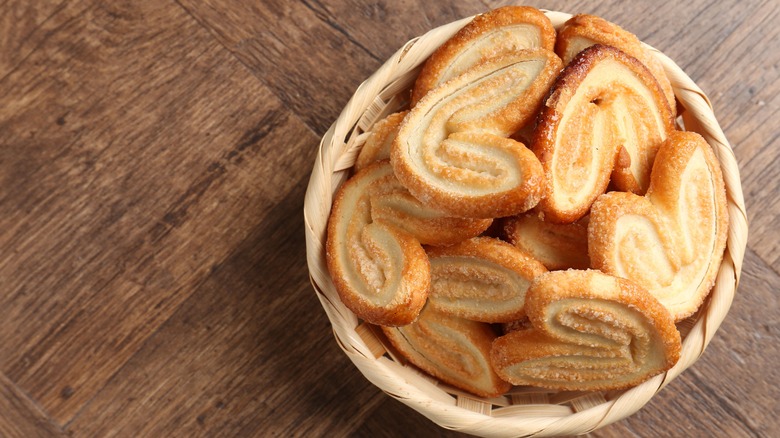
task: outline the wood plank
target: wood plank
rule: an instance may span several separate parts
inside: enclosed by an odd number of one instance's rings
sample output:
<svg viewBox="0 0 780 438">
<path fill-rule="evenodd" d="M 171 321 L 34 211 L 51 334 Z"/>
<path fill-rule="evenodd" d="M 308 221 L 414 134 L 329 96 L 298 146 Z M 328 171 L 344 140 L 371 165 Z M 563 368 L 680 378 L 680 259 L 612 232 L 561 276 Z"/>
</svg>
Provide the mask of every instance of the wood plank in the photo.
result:
<svg viewBox="0 0 780 438">
<path fill-rule="evenodd" d="M 308 175 L 296 173 L 290 177 L 298 183 L 277 203 L 257 211 L 259 222 L 250 235 L 229 258 L 215 267 L 209 277 L 199 288 L 89 404 L 67 429 L 76 436 L 132 435 L 137 436 L 222 436 L 346 436 L 385 396 L 362 376 L 337 347 L 327 319 L 308 282 L 301 206 Z M 289 127 L 286 134 L 295 136 L 297 128 Z"/>
<path fill-rule="evenodd" d="M 60 0 L 12 0 L 0 3 L 0 78 L 4 77 L 16 67 L 40 44 L 46 39 L 48 33 L 52 28 L 51 23 L 47 23 L 48 19 L 53 16 L 64 6 L 64 2 Z"/>
<path fill-rule="evenodd" d="M 276 93 L 278 97 L 313 129 L 320 134 L 324 133 L 337 116 L 358 85 L 381 65 L 379 58 L 349 37 L 336 25 L 323 21 L 307 2 L 260 2 L 249 0 L 234 1 L 212 0 L 197 2 L 178 0 L 200 22 L 211 30 L 217 39 L 233 53 Z"/>
<path fill-rule="evenodd" d="M 443 437 L 472 437 L 472 435 L 462 433 L 441 428 L 434 423 L 399 401 L 386 397 L 380 405 L 365 420 L 355 432 L 354 436 L 362 437 L 385 438 L 417 436 L 430 438 Z"/>
<path fill-rule="evenodd" d="M 0 372 L 0 436 L 10 438 L 63 437 L 67 436 L 60 427 L 53 423 L 39 407 L 11 381 Z"/>
<path fill-rule="evenodd" d="M 435 26 L 509 1 L 422 2 L 418 1 L 361 3 L 351 0 L 204 2 L 64 2 L 0 2 L 0 289 L 0 436 L 60 436 L 59 423 L 73 436 L 223 436 L 410 436 L 464 436 L 437 428 L 421 415 L 382 394 L 362 377 L 336 346 L 327 320 L 307 281 L 300 207 L 318 136 L 330 125 L 358 84 L 405 41 Z M 780 251 L 775 224 L 780 212 L 776 122 L 780 96 L 780 52 L 770 48 L 780 35 L 776 25 L 780 9 L 772 1 L 663 3 L 536 0 L 529 4 L 551 9 L 595 13 L 615 21 L 673 57 L 709 94 L 721 124 L 737 150 L 752 225 L 743 281 L 729 315 L 702 359 L 634 416 L 590 435 L 597 436 L 776 436 L 780 430 L 776 362 L 780 359 L 778 302 Z"/>
<path fill-rule="evenodd" d="M 4 285 L 0 300 L 0 368 L 60 423 L 66 423 L 80 409 L 172 313 L 251 230 L 264 208 L 284 197 L 292 184 L 288 173 L 309 167 L 315 139 L 269 92 L 181 8 L 170 2 L 96 4 L 82 14 L 83 4 L 71 3 L 56 18 L 61 24 L 20 68 L 0 82 L 0 202 L 0 284 Z"/>
<path fill-rule="evenodd" d="M 474 0 L 454 2 L 434 2 L 417 0 L 413 1 L 398 2 L 383 0 L 368 3 L 354 0 L 332 0 L 310 1 L 303 2 L 315 15 L 319 20 L 338 30 L 349 40 L 367 49 L 372 56 L 384 61 L 410 39 L 434 28 L 465 17 L 488 10 L 482 2 Z M 413 16 L 409 15 L 410 10 L 415 11 Z"/>
<path fill-rule="evenodd" d="M 767 50 L 766 42 L 780 37 L 780 31 L 775 24 L 780 18 L 780 11 L 771 1 L 747 7 L 750 13 L 740 27 L 724 39 L 709 66 L 734 65 L 728 69 L 717 69 L 701 84 L 705 91 L 712 90 L 712 101 L 721 125 L 735 150 L 741 170 L 743 191 L 746 197 L 750 229 L 749 246 L 776 271 L 780 273 L 780 243 L 777 232 L 777 219 L 780 215 L 780 199 L 778 185 L 780 178 L 780 158 L 777 153 L 780 143 L 776 121 L 780 114 L 780 50 Z M 749 81 L 743 74 L 751 71 Z"/>
</svg>

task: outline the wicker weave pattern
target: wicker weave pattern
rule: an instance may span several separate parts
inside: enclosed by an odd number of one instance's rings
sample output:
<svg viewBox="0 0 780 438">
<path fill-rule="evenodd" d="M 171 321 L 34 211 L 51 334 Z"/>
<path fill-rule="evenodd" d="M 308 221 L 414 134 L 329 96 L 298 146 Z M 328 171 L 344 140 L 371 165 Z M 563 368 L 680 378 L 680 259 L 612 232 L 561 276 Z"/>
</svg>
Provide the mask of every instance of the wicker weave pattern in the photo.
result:
<svg viewBox="0 0 780 438">
<path fill-rule="evenodd" d="M 407 366 L 389 350 L 386 355 L 374 332 L 359 323 L 358 318 L 341 303 L 326 268 L 324 245 L 326 225 L 335 190 L 345 179 L 373 123 L 402 106 L 404 99 L 399 95 L 411 86 L 421 65 L 436 48 L 473 18 L 469 17 L 435 29 L 407 43 L 359 87 L 336 121 L 323 137 L 307 191 L 304 208 L 308 263 L 311 282 L 332 324 L 336 339 L 342 349 L 368 380 L 390 395 L 411 407 L 443 427 L 484 436 L 548 436 L 586 433 L 631 415 L 649 401 L 652 396 L 696 361 L 702 354 L 728 312 L 738 284 L 747 241 L 748 227 L 738 168 L 734 154 L 715 118 L 708 97 L 670 58 L 651 48 L 661 61 L 682 106 L 682 118 L 685 129 L 700 133 L 713 148 L 720 162 L 727 190 L 730 226 L 726 251 L 711 295 L 696 315 L 680 325 L 684 339 L 681 359 L 671 370 L 629 390 L 603 393 L 561 393 L 546 390 L 521 388 L 499 399 L 481 400 L 447 387 Z M 571 15 L 559 12 L 546 11 L 554 26 L 559 28 Z"/>
</svg>

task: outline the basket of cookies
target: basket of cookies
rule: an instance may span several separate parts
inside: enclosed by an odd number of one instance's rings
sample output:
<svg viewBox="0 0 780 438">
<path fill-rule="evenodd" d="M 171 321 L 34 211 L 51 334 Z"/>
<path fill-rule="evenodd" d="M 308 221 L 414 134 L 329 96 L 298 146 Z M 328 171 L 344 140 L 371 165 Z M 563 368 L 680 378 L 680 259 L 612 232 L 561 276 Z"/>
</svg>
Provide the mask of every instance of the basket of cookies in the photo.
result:
<svg viewBox="0 0 780 438">
<path fill-rule="evenodd" d="M 483 436 L 548 436 L 586 433 L 632 414 L 699 358 L 727 313 L 737 287 L 747 239 L 747 222 L 736 160 L 704 93 L 674 62 L 616 24 L 591 15 L 575 15 L 511 5 L 445 25 L 407 43 L 362 84 L 322 140 L 306 196 L 304 209 L 310 278 L 343 351 L 373 384 L 443 427 Z"/>
</svg>

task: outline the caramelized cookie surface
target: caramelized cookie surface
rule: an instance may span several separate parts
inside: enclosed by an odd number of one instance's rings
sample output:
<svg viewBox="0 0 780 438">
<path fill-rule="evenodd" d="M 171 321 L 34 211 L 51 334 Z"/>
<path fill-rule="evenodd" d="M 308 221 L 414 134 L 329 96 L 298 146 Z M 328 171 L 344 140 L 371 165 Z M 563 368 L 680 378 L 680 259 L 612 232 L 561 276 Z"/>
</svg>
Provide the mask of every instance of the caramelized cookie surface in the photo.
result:
<svg viewBox="0 0 780 438">
<path fill-rule="evenodd" d="M 494 368 L 500 377 L 516 385 L 530 385 L 563 390 L 601 390 L 620 389 L 635 385 L 672 367 L 679 358 L 681 347 L 680 336 L 668 311 L 644 289 L 631 282 L 592 270 L 583 271 L 570 270 L 550 272 L 537 277 L 526 295 L 526 309 L 532 328 L 512 331 L 496 339 L 492 348 L 491 357 Z"/>
<path fill-rule="evenodd" d="M 384 333 L 399 353 L 416 366 L 447 383 L 482 397 L 495 397 L 508 391 L 511 385 L 501 380 L 490 365 L 489 357 L 492 342 L 497 336 L 490 325 L 446 315 L 427 306 L 415 323 L 402 327 L 382 327 Z"/>
<path fill-rule="evenodd" d="M 326 247 L 326 257 L 328 268 L 342 302 L 359 317 L 371 323 L 391 326 L 408 324 L 416 319 L 427 298 L 430 282 L 430 270 L 427 257 L 419 241 L 406 232 L 386 223 L 373 221 L 371 213 L 371 192 L 384 186 L 386 180 L 394 178 L 391 166 L 381 163 L 369 167 L 350 178 L 336 193 L 329 220 Z"/>
<path fill-rule="evenodd" d="M 513 245 L 537 259 L 549 270 L 576 269 L 585 269 L 590 266 L 587 243 L 587 223 L 586 219 L 570 224 L 558 224 L 545 221 L 539 214 L 531 212 L 521 215 L 505 219 L 503 225 L 504 236 Z"/>
<path fill-rule="evenodd" d="M 586 48 L 596 44 L 600 44 L 614 47 L 637 59 L 650 71 L 661 87 L 673 114 L 676 113 L 676 101 L 671 84 L 660 61 L 641 42 L 636 36 L 615 24 L 596 16 L 584 14 L 578 14 L 567 21 L 558 33 L 555 50 L 565 64 L 569 63 L 577 54 Z"/>
<path fill-rule="evenodd" d="M 380 161 L 389 159 L 391 147 L 403 119 L 409 111 L 403 111 L 391 114 L 375 123 L 358 156 L 354 165 L 355 172 L 361 170 L 373 163 Z"/>
<path fill-rule="evenodd" d="M 429 298 L 429 305 L 444 313 L 477 321 L 495 323 L 514 321 L 524 316 L 525 295 L 528 287 L 535 277 L 547 271 L 541 263 L 526 253 L 505 242 L 490 237 L 476 237 L 454 246 L 441 248 L 431 248 L 427 251 L 431 266 L 431 292 Z"/>
<path fill-rule="evenodd" d="M 415 83 L 412 93 L 411 101 L 412 107 L 432 89 L 490 58 L 498 56 L 504 53 L 526 49 L 542 48 L 552 51 L 555 44 L 556 33 L 549 19 L 538 9 L 522 6 L 508 6 L 493 10 L 477 16 L 456 34 L 435 51 L 423 67 Z"/>
<path fill-rule="evenodd" d="M 530 120 L 560 67 L 560 60 L 551 52 L 540 49 L 533 51 L 522 51 L 487 61 L 431 91 L 406 115 L 392 148 L 391 159 L 396 175 L 412 194 L 423 202 L 454 216 L 481 218 L 491 218 L 512 215 L 532 208 L 539 200 L 541 189 L 541 167 L 537 158 L 523 145 L 506 137 Z"/>
<path fill-rule="evenodd" d="M 603 195 L 594 203 L 589 226 L 589 248 L 593 266 L 605 272 L 632 280 L 646 288 L 668 308 L 676 320 L 681 320 L 695 312 L 711 289 L 725 249 L 728 226 L 725 190 L 719 164 L 711 148 L 700 135 L 689 132 L 675 132 L 660 149 L 654 166 L 650 188 L 645 197 L 624 193 L 613 192 Z"/>
<path fill-rule="evenodd" d="M 584 50 L 567 66 L 555 82 L 539 116 L 532 147 L 544 167 L 546 180 L 544 195 L 539 207 L 547 220 L 569 224 L 585 215 L 596 198 L 605 191 L 611 178 L 617 189 L 644 194 L 649 185 L 652 166 L 658 148 L 673 129 L 673 119 L 667 103 L 656 81 L 645 67 L 635 59 L 612 47 L 596 45 Z"/>
</svg>

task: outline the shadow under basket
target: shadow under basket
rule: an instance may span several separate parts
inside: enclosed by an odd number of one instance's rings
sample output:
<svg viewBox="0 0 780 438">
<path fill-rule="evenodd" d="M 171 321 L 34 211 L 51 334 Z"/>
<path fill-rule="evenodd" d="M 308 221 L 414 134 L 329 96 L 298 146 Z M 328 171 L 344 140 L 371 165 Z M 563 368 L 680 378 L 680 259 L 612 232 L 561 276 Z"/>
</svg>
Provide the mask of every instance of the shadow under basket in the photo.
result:
<svg viewBox="0 0 780 438">
<path fill-rule="evenodd" d="M 587 433 L 631 415 L 642 407 L 662 388 L 695 362 L 702 354 L 729 310 L 739 279 L 746 246 L 748 228 L 738 168 L 734 154 L 715 118 L 708 98 L 694 82 L 668 57 L 648 46 L 661 61 L 671 82 L 678 101 L 679 123 L 687 130 L 701 134 L 712 147 L 720 162 L 726 187 L 730 223 L 726 250 L 711 294 L 696 314 L 677 325 L 683 337 L 681 358 L 672 369 L 628 390 L 585 392 L 566 392 L 518 386 L 499 398 L 482 399 L 455 389 L 423 373 L 393 353 L 379 331 L 360 321 L 340 300 L 327 269 L 325 255 L 326 227 L 335 191 L 346 179 L 370 128 L 375 122 L 405 105 L 409 91 L 422 65 L 432 52 L 474 17 L 469 17 L 432 30 L 424 35 L 408 42 L 359 87 L 338 118 L 322 139 L 307 191 L 304 208 L 308 264 L 312 285 L 332 325 L 336 340 L 344 352 L 366 378 L 383 391 L 419 412 L 442 427 L 481 436 L 549 436 Z M 554 26 L 558 29 L 571 15 L 559 12 L 546 11 Z"/>
</svg>

